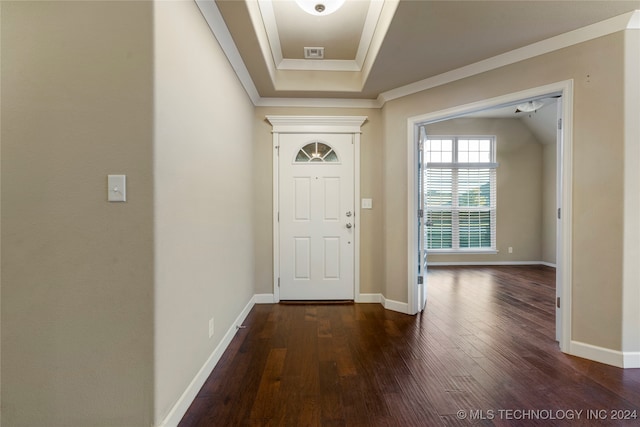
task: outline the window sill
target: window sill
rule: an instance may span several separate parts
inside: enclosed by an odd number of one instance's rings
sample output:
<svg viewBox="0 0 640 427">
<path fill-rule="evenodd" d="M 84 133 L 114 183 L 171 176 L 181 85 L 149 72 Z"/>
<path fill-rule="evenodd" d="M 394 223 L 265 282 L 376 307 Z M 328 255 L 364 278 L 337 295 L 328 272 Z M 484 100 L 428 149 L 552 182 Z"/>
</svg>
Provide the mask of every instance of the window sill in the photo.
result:
<svg viewBox="0 0 640 427">
<path fill-rule="evenodd" d="M 468 250 L 426 250 L 427 255 L 491 255 L 498 254 L 498 251 L 494 249 L 483 250 L 475 249 L 470 249 Z"/>
</svg>

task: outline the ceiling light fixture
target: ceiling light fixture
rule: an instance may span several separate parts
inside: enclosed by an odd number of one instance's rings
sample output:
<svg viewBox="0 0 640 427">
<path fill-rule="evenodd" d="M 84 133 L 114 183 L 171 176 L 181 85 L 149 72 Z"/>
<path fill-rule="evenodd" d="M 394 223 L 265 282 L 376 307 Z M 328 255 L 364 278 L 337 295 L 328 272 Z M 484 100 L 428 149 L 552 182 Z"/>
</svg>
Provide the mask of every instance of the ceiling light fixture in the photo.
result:
<svg viewBox="0 0 640 427">
<path fill-rule="evenodd" d="M 317 16 L 323 16 L 328 15 L 338 10 L 345 2 L 345 0 L 295 0 L 299 7 L 309 14 Z"/>
<path fill-rule="evenodd" d="M 516 107 L 516 113 L 523 112 L 533 112 L 542 107 L 545 104 L 541 101 L 537 100 L 533 100 L 522 104 L 518 104 Z"/>
</svg>

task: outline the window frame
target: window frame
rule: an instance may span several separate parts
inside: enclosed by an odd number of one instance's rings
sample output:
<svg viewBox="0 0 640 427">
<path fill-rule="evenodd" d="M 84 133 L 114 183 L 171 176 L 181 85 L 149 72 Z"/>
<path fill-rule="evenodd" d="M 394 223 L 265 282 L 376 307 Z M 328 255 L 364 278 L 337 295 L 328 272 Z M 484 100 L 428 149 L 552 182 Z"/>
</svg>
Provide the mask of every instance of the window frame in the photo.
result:
<svg viewBox="0 0 640 427">
<path fill-rule="evenodd" d="M 497 254 L 497 185 L 496 170 L 498 166 L 497 160 L 496 135 L 430 135 L 426 134 L 424 140 L 424 152 L 425 224 L 425 251 L 429 254 Z M 459 195 L 460 170 L 480 170 L 489 169 L 490 191 L 491 195 L 488 207 L 459 206 L 460 194 Z M 490 247 L 460 247 L 461 240 L 460 225 L 460 214 L 468 212 L 489 212 L 490 218 Z M 446 169 L 451 171 L 451 209 L 438 208 L 430 209 L 427 203 L 427 177 L 429 169 Z M 428 217 L 431 212 L 449 214 L 451 219 L 451 248 L 428 248 L 431 239 L 427 238 Z M 489 162 L 460 162 L 458 146 L 460 140 L 490 140 Z M 429 162 L 429 142 L 435 140 L 452 140 L 452 162 Z"/>
<path fill-rule="evenodd" d="M 292 163 L 297 165 L 304 164 L 341 164 L 340 157 L 334 147 L 326 142 L 319 140 L 314 140 L 303 144 L 294 157 Z M 318 148 L 319 144 L 329 149 L 323 154 L 319 155 Z M 311 145 L 315 145 L 315 152 L 310 153 L 305 149 Z M 301 157 L 302 153 L 306 158 Z"/>
</svg>

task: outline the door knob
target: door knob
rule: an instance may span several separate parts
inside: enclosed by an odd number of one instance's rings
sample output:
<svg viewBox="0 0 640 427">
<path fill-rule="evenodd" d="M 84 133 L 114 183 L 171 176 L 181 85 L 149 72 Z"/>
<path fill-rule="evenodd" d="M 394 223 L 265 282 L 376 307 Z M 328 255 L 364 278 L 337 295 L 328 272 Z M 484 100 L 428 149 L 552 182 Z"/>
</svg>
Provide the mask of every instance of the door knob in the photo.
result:
<svg viewBox="0 0 640 427">
<path fill-rule="evenodd" d="M 347 223 L 346 226 L 347 229 L 351 229 L 352 228 L 352 224 L 351 223 Z"/>
<path fill-rule="evenodd" d="M 349 217 L 353 216 L 352 215 L 352 213 L 353 212 L 350 211 L 346 212 L 346 216 Z"/>
</svg>

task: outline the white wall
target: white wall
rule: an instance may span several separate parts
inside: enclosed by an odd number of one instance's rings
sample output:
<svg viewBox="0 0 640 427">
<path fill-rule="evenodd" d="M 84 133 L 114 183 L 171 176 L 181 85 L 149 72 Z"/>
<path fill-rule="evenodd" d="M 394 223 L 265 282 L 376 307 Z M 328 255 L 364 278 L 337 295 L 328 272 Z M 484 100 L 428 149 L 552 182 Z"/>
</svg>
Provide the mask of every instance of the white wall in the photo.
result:
<svg viewBox="0 0 640 427">
<path fill-rule="evenodd" d="M 253 296 L 253 219 L 252 172 L 253 106 L 193 1 L 155 2 L 155 140 L 154 144 L 155 250 L 155 423 L 162 422 L 221 340 L 227 330 L 234 327 L 233 322 Z M 208 339 L 208 320 L 214 317 L 215 335 Z"/>
</svg>

